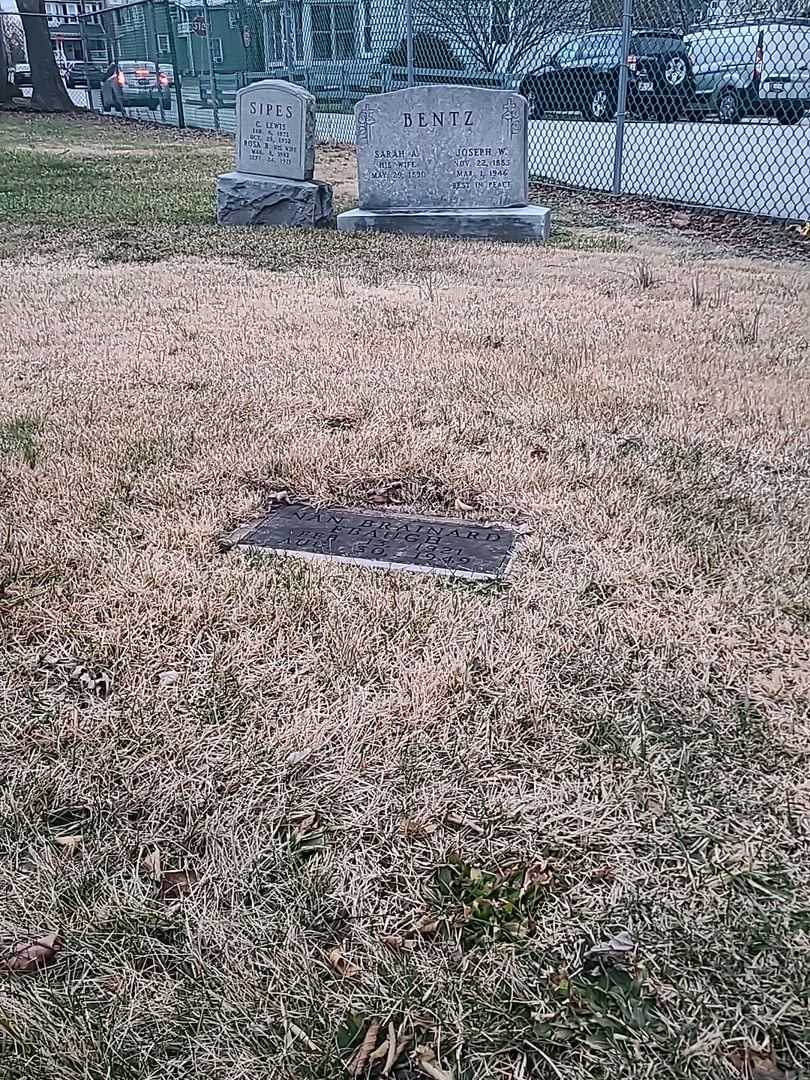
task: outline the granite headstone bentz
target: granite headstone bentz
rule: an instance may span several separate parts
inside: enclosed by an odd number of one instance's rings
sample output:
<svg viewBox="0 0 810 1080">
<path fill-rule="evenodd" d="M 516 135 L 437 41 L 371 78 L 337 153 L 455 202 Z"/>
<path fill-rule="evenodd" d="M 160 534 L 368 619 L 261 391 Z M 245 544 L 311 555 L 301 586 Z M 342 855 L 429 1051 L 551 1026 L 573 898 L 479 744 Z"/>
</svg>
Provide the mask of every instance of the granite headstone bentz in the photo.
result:
<svg viewBox="0 0 810 1080">
<path fill-rule="evenodd" d="M 337 216 L 340 231 L 376 230 L 515 240 L 544 240 L 549 237 L 550 210 L 528 203 L 527 102 L 521 95 L 509 91 L 468 86 L 436 85 L 411 88 L 363 98 L 355 106 L 359 208 Z"/>
<path fill-rule="evenodd" d="M 220 224 L 247 225 L 314 226 L 328 225 L 333 221 L 332 190 L 329 184 L 313 179 L 315 151 L 315 98 L 301 87 L 281 80 L 263 80 L 239 90 L 236 96 L 236 170 L 219 176 L 217 180 L 217 219 Z"/>
</svg>

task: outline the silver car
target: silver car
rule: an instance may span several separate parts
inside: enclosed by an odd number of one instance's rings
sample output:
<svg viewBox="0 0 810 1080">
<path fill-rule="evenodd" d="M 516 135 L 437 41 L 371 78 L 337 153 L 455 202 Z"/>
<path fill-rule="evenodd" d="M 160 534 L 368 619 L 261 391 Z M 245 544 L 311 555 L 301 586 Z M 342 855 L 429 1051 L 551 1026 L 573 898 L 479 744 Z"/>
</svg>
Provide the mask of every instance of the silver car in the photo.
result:
<svg viewBox="0 0 810 1080">
<path fill-rule="evenodd" d="M 143 61 L 120 61 L 108 67 L 101 84 L 102 109 L 107 112 L 114 108 L 121 112 L 128 107 L 136 108 L 143 107 L 155 111 L 161 103 L 164 109 L 171 109 L 171 95 L 167 75 L 163 72 L 158 76 L 154 63 Z"/>
</svg>

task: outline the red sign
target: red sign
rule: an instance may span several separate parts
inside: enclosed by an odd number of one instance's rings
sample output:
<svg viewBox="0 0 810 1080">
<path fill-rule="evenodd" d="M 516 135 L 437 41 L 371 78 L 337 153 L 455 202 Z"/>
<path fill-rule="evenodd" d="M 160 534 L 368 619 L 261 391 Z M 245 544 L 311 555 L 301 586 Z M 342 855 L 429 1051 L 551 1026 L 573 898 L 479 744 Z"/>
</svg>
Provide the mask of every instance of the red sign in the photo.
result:
<svg viewBox="0 0 810 1080">
<path fill-rule="evenodd" d="M 205 17 L 202 15 L 197 15 L 192 22 L 192 31 L 196 36 L 205 37 L 207 34 L 207 27 Z"/>
</svg>

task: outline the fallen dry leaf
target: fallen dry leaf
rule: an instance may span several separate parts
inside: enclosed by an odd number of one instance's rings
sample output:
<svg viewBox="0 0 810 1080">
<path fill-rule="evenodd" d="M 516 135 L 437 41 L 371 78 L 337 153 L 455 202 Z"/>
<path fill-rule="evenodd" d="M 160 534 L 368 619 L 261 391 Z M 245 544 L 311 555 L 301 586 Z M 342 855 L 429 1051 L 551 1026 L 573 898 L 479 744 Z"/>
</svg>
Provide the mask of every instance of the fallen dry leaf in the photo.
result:
<svg viewBox="0 0 810 1080">
<path fill-rule="evenodd" d="M 83 839 L 81 835 L 66 835 L 54 837 L 55 844 L 61 848 L 67 856 L 76 854 L 82 843 Z"/>
<path fill-rule="evenodd" d="M 454 1080 L 453 1074 L 440 1066 L 432 1047 L 417 1047 L 417 1061 L 419 1069 L 434 1080 Z"/>
<path fill-rule="evenodd" d="M 160 881 L 162 874 L 162 859 L 159 851 L 156 849 L 144 856 L 142 863 L 143 867 L 153 881 Z"/>
<path fill-rule="evenodd" d="M 369 1067 L 377 1062 L 387 1058 L 389 1050 L 389 1039 L 385 1038 L 381 1044 L 372 1052 L 368 1059 L 368 1063 Z"/>
<path fill-rule="evenodd" d="M 596 882 L 612 882 L 615 878 L 615 874 L 612 868 L 608 865 L 604 865 L 597 868 L 590 874 L 590 880 Z"/>
<path fill-rule="evenodd" d="M 769 1054 L 749 1048 L 744 1049 L 738 1048 L 729 1055 L 729 1060 L 746 1080 L 791 1080 L 796 1074 L 792 1072 L 787 1072 L 778 1065 L 773 1050 Z"/>
<path fill-rule="evenodd" d="M 335 947 L 327 954 L 327 958 L 331 966 L 341 977 L 351 979 L 357 979 L 360 975 L 360 969 L 346 957 L 341 948 Z"/>
<path fill-rule="evenodd" d="M 13 955 L 2 962 L 8 970 L 19 973 L 26 973 L 40 969 L 51 963 L 60 949 L 62 943 L 57 930 L 27 943 L 16 944 L 13 948 Z"/>
<path fill-rule="evenodd" d="M 401 935 L 384 935 L 381 939 L 382 943 L 393 951 L 399 951 L 404 947 L 405 941 Z"/>
<path fill-rule="evenodd" d="M 454 510 L 461 512 L 472 512 L 477 510 L 478 508 L 474 503 L 462 500 L 461 498 L 457 497 L 454 502 Z"/>
<path fill-rule="evenodd" d="M 439 921 L 429 915 L 425 915 L 414 927 L 415 932 L 422 936 L 431 936 L 438 932 L 440 925 Z"/>
<path fill-rule="evenodd" d="M 410 1043 L 410 1037 L 398 1038 L 396 1032 L 393 1022 L 389 1022 L 388 1028 L 387 1051 L 386 1059 L 381 1074 L 386 1077 L 390 1075 L 397 1062 Z"/>
<path fill-rule="evenodd" d="M 354 1076 L 360 1076 L 365 1070 L 372 1053 L 376 1046 L 380 1028 L 379 1022 L 375 1020 L 371 1021 L 361 1044 L 357 1052 L 350 1063 L 349 1068 L 350 1074 Z"/>
<path fill-rule="evenodd" d="M 485 834 L 484 828 L 477 822 L 472 819 L 456 813 L 448 813 L 445 817 L 445 823 L 451 827 L 461 830 L 465 829 L 477 835 L 482 836 Z"/>
<path fill-rule="evenodd" d="M 267 501 L 272 505 L 290 504 L 290 497 L 289 492 L 285 489 L 280 490 L 271 490 L 266 493 Z"/>
<path fill-rule="evenodd" d="M 423 839 L 435 832 L 437 827 L 435 823 L 428 823 L 413 819 L 404 819 L 400 822 L 399 829 L 400 834 L 405 838 L 410 840 L 417 839 Z"/>
<path fill-rule="evenodd" d="M 612 961 L 618 960 L 628 956 L 636 950 L 636 944 L 629 931 L 622 931 L 608 940 L 597 944 L 591 947 L 586 954 L 585 959 L 592 962 L 601 959 Z"/>
<path fill-rule="evenodd" d="M 159 673 L 158 677 L 159 687 L 161 690 L 166 689 L 174 685 L 179 680 L 179 673 L 174 670 L 166 670 Z"/>
<path fill-rule="evenodd" d="M 162 873 L 159 883 L 158 895 L 161 900 L 178 900 L 188 896 L 191 892 L 198 879 L 196 873 L 191 870 L 167 870 Z"/>
<path fill-rule="evenodd" d="M 688 227 L 691 223 L 691 215 L 686 212 L 675 212 L 671 218 L 671 225 L 677 228 L 683 228 Z"/>
<path fill-rule="evenodd" d="M 369 489 L 366 493 L 368 499 L 372 504 L 379 505 L 384 505 L 390 503 L 398 503 L 402 501 L 401 498 L 402 482 L 398 481 L 388 483 L 383 483 Z"/>
<path fill-rule="evenodd" d="M 307 760 L 314 752 L 314 747 L 308 747 L 301 750 L 292 752 L 287 755 L 284 762 L 289 765 L 295 765 L 300 764 Z"/>
<path fill-rule="evenodd" d="M 297 839 L 303 839 L 320 828 L 320 821 L 318 815 L 313 813 L 308 815 L 297 822 L 294 829 L 294 834 Z"/>
<path fill-rule="evenodd" d="M 112 688 L 112 674 L 105 669 L 98 667 L 90 667 L 84 664 L 78 664 L 72 672 L 72 679 L 79 684 L 84 691 L 106 700 L 110 696 Z"/>
<path fill-rule="evenodd" d="M 546 860 L 540 860 L 526 867 L 521 888 L 520 895 L 523 896 L 533 888 L 550 884 L 553 879 L 553 875 Z"/>
</svg>

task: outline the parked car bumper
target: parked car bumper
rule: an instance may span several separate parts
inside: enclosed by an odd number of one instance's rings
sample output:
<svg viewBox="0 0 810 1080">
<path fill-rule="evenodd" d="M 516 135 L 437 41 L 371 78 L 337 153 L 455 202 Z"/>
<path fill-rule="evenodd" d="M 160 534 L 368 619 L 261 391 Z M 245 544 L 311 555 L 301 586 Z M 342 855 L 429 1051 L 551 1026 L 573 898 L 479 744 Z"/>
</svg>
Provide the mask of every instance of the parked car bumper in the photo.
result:
<svg viewBox="0 0 810 1080">
<path fill-rule="evenodd" d="M 137 107 L 155 108 L 161 103 L 166 110 L 171 107 L 171 96 L 169 92 L 159 93 L 154 90 L 127 90 L 121 94 L 119 101 L 123 107 L 139 108 Z"/>
</svg>

